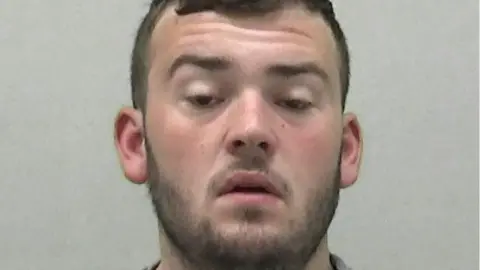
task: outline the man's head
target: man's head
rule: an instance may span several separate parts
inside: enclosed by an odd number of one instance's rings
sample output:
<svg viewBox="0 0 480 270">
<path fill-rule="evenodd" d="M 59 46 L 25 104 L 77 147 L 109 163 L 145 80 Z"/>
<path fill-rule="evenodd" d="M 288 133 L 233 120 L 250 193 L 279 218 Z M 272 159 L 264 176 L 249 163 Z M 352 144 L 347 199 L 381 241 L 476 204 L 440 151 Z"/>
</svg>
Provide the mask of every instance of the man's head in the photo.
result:
<svg viewBox="0 0 480 270">
<path fill-rule="evenodd" d="M 164 248 L 181 257 L 183 263 L 230 269 L 234 265 L 241 269 L 294 269 L 304 266 L 319 252 L 326 249 L 325 235 L 336 209 L 339 190 L 356 182 L 360 162 L 361 140 L 360 128 L 354 114 L 343 114 L 348 86 L 349 74 L 348 51 L 345 40 L 328 1 L 225 0 L 191 1 L 154 1 L 138 32 L 132 58 L 132 85 L 134 108 L 121 109 L 116 122 L 116 144 L 125 174 L 134 183 L 148 183 L 164 239 Z"/>
<path fill-rule="evenodd" d="M 149 56 L 150 42 L 154 28 L 166 9 L 173 4 L 177 4 L 175 12 L 179 15 L 186 15 L 203 11 L 212 10 L 218 10 L 232 13 L 238 15 L 247 17 L 254 16 L 262 16 L 271 12 L 277 11 L 289 5 L 302 5 L 316 16 L 321 16 L 328 25 L 335 40 L 339 59 L 339 73 L 341 85 L 342 104 L 342 108 L 344 108 L 348 94 L 350 77 L 350 59 L 347 41 L 342 29 L 335 16 L 334 10 L 329 0 L 314 1 L 312 0 L 258 0 L 254 1 L 242 0 L 204 0 L 192 1 L 152 0 L 149 11 L 145 16 L 137 32 L 131 60 L 131 79 L 132 101 L 135 108 L 144 109 L 147 90 L 147 74 L 149 70 Z M 159 39 L 164 38 L 160 34 Z"/>
</svg>

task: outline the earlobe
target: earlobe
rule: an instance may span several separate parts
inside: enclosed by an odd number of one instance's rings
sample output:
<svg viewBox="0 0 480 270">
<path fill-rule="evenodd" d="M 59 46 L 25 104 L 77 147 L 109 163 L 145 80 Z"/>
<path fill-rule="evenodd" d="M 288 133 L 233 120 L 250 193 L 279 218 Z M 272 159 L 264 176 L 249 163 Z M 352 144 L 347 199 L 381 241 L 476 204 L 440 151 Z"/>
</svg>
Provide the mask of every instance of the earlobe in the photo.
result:
<svg viewBox="0 0 480 270">
<path fill-rule="evenodd" d="M 363 139 L 360 125 L 358 121 L 357 116 L 351 113 L 348 113 L 344 115 L 343 138 L 342 137 L 341 169 L 341 187 L 346 188 L 354 184 L 358 177 L 362 159 L 363 147 Z"/>
<path fill-rule="evenodd" d="M 122 169 L 126 177 L 132 182 L 138 184 L 143 184 L 147 179 L 147 159 L 144 140 L 143 120 L 141 112 L 132 108 L 127 107 L 121 109 L 117 115 L 115 122 L 115 132 L 114 136 L 115 140 L 115 145 Z"/>
</svg>

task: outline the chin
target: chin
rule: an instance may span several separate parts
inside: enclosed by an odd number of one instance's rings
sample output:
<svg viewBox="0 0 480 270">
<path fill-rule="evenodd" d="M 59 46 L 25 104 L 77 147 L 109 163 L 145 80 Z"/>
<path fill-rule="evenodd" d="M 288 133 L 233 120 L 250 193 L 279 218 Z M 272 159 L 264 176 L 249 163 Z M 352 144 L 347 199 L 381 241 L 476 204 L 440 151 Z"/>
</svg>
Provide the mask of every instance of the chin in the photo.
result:
<svg viewBox="0 0 480 270">
<path fill-rule="evenodd" d="M 256 227 L 269 226 L 282 223 L 282 220 L 286 219 L 286 210 L 275 206 L 271 207 L 260 205 L 220 205 L 213 213 L 216 217 L 212 218 L 221 223 L 231 224 L 238 227 L 247 226 L 252 226 Z"/>
<path fill-rule="evenodd" d="M 283 230 L 279 227 L 272 224 L 253 223 L 243 222 L 245 223 L 223 224 L 214 229 L 216 237 L 215 241 L 219 257 L 228 258 L 231 260 L 239 262 L 263 260 L 265 258 L 275 257 L 282 250 L 289 249 L 288 237 L 289 233 L 287 230 Z"/>
<path fill-rule="evenodd" d="M 280 224 L 279 220 L 270 219 L 257 217 L 248 219 L 244 218 L 231 218 L 227 221 L 221 223 L 217 223 L 216 230 L 218 235 L 225 240 L 239 243 L 243 243 L 247 245 L 251 243 L 269 242 L 283 235 L 288 234 L 287 230 Z"/>
</svg>

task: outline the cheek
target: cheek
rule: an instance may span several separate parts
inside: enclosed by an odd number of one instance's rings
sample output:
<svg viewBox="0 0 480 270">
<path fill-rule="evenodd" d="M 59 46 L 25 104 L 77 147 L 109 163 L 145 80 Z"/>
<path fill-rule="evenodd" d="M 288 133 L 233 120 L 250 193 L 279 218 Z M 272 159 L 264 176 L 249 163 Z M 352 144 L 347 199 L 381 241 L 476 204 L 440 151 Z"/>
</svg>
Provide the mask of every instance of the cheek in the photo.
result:
<svg viewBox="0 0 480 270">
<path fill-rule="evenodd" d="M 154 155 L 159 166 L 172 178 L 176 181 L 189 182 L 192 175 L 192 169 L 195 170 L 195 164 L 193 160 L 198 159 L 201 154 L 198 137 L 199 138 L 198 130 L 195 130 L 188 120 L 181 117 L 169 108 L 162 110 L 152 110 L 147 113 L 146 126 L 146 132 Z M 165 110 L 170 110 L 167 114 Z"/>
<path fill-rule="evenodd" d="M 207 189 L 209 172 L 215 159 L 214 142 L 215 134 L 211 134 L 212 128 L 197 122 L 192 119 L 185 116 L 172 107 L 164 105 L 158 108 L 152 110 L 147 113 L 146 123 L 146 129 L 150 144 L 157 163 L 166 175 L 168 180 L 175 181 L 178 188 L 183 189 L 187 192 L 196 191 L 190 199 L 201 200 L 205 195 Z"/>
<path fill-rule="evenodd" d="M 293 174 L 290 175 L 292 180 L 292 187 L 301 200 L 307 200 L 321 189 L 327 188 L 335 174 L 337 170 L 340 151 L 341 137 L 333 125 L 326 125 L 322 126 L 317 124 L 317 126 L 311 125 L 303 129 L 284 133 L 285 144 L 286 146 L 283 157 L 289 169 Z"/>
<path fill-rule="evenodd" d="M 316 171 L 320 170 L 323 171 L 327 170 L 337 163 L 340 148 L 341 136 L 336 134 L 333 128 L 311 127 L 291 134 L 292 139 L 288 140 L 291 142 L 290 149 L 294 158 L 298 164 L 299 168 L 303 168 L 308 171 Z"/>
</svg>

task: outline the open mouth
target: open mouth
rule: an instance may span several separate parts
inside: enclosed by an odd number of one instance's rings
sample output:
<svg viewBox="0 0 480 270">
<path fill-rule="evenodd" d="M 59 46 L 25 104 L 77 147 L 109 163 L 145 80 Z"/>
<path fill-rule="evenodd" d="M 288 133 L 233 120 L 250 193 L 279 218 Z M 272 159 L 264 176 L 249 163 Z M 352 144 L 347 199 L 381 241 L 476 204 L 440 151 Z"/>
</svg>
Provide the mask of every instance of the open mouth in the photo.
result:
<svg viewBox="0 0 480 270">
<path fill-rule="evenodd" d="M 226 182 L 221 189 L 219 195 L 231 195 L 235 194 L 240 195 L 269 195 L 278 197 L 282 197 L 282 194 L 275 184 L 270 180 L 263 174 L 259 173 L 243 172 L 233 174 Z"/>
<path fill-rule="evenodd" d="M 236 186 L 229 192 L 227 193 L 242 193 L 261 194 L 271 194 L 270 192 L 263 187 L 257 186 L 259 187 L 250 187 Z"/>
</svg>

